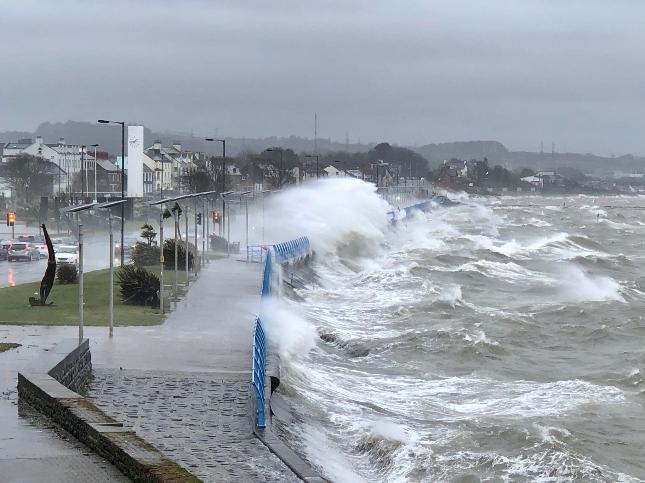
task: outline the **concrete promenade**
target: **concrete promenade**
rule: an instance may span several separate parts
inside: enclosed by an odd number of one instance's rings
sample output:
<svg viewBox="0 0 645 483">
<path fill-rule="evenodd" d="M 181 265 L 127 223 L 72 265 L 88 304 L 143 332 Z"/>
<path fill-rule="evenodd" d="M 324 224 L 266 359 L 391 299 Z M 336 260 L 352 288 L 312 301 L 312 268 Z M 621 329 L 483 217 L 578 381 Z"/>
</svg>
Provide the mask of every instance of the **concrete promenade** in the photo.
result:
<svg viewBox="0 0 645 483">
<path fill-rule="evenodd" d="M 95 376 L 89 387 L 88 397 L 105 412 L 153 444 L 163 453 L 205 481 L 300 481 L 252 432 L 250 400 L 250 374 L 253 324 L 260 303 L 261 265 L 241 263 L 232 257 L 213 261 L 204 269 L 163 325 L 146 327 L 116 327 L 111 340 L 106 327 L 85 327 L 85 335 L 89 338 Z M 16 396 L 16 379 L 19 366 L 66 338 L 77 335 L 77 327 L 0 326 L 0 340 L 22 343 L 20 357 L 11 356 L 13 364 L 3 366 L 1 371 L 3 396 L 0 400 L 0 422 L 5 430 L 0 438 L 0 472 L 2 481 L 66 482 L 125 481 L 119 472 L 68 435 L 60 438 L 52 423 L 43 418 L 47 428 L 37 427 L 37 422 L 17 419 Z M 37 475 L 26 479 L 24 474 Z M 10 356 L 11 351 L 0 356 Z"/>
<path fill-rule="evenodd" d="M 205 481 L 300 481 L 252 432 L 250 397 L 250 374 L 253 324 L 260 302 L 261 265 L 241 262 L 231 258 L 214 261 L 204 270 L 163 326 L 116 328 L 114 339 L 100 338 L 91 347 L 95 367 L 94 378 L 89 387 L 89 397 L 109 415 L 129 426 L 169 457 Z"/>
<path fill-rule="evenodd" d="M 4 483 L 49 483 L 54 482 L 87 483 L 100 482 L 105 483 L 130 481 L 115 468 L 102 458 L 92 453 L 82 444 L 37 411 L 24 408 L 19 411 L 16 385 L 18 370 L 28 365 L 46 349 L 53 345 L 51 337 L 38 334 L 38 328 L 0 326 L 0 342 L 20 342 L 23 346 L 0 354 L 0 480 Z"/>
</svg>

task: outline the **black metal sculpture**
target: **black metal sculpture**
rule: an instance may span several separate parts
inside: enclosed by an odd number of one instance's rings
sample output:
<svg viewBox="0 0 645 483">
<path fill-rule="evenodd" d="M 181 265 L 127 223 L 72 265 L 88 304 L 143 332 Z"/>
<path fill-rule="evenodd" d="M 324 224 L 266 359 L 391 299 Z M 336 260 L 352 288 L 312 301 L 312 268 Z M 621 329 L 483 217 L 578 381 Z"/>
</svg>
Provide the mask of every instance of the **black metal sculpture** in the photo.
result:
<svg viewBox="0 0 645 483">
<path fill-rule="evenodd" d="M 29 302 L 31 306 L 40 306 L 51 305 L 52 303 L 46 305 L 46 300 L 53 286 L 56 272 L 56 263 L 55 254 L 51 240 L 47 231 L 46 226 L 42 223 L 42 227 L 48 251 L 48 265 L 40 286 L 40 298 L 33 297 L 29 297 Z"/>
</svg>

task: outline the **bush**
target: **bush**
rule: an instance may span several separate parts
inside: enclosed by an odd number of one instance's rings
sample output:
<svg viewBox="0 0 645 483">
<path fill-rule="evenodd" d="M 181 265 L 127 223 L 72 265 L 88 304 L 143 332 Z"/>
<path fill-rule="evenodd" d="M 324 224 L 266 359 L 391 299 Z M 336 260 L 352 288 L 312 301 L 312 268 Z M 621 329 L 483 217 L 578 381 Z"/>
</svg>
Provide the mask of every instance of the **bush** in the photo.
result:
<svg viewBox="0 0 645 483">
<path fill-rule="evenodd" d="M 78 279 L 78 273 L 77 269 L 75 265 L 59 265 L 57 268 L 57 280 L 59 284 L 73 284 L 77 283 Z"/>
<path fill-rule="evenodd" d="M 123 303 L 127 304 L 140 305 L 155 307 L 159 307 L 159 300 L 160 280 L 155 274 L 143 268 L 138 267 L 134 265 L 123 265 L 117 273 L 117 279 L 120 286 L 121 295 Z"/>
<path fill-rule="evenodd" d="M 131 258 L 134 264 L 139 267 L 152 266 L 159 264 L 160 254 L 159 246 L 151 245 L 141 242 L 137 242 L 131 254 Z"/>
<path fill-rule="evenodd" d="M 175 239 L 169 239 L 164 241 L 164 268 L 174 268 L 174 255 Z M 179 240 L 178 249 L 178 266 L 182 268 L 185 267 L 185 243 Z M 194 245 L 189 243 L 188 246 L 188 258 L 189 268 L 192 268 L 194 257 Z"/>
</svg>

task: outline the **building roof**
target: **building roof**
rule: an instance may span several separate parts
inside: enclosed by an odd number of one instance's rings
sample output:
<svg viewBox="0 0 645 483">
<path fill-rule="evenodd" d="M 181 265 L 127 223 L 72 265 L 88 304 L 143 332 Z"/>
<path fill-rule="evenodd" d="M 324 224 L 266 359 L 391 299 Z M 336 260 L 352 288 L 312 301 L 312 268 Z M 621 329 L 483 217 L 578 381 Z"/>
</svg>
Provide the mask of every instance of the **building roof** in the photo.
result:
<svg viewBox="0 0 645 483">
<path fill-rule="evenodd" d="M 120 171 L 120 170 L 116 165 L 111 162 L 107 160 L 98 159 L 96 164 L 106 171 Z"/>
</svg>

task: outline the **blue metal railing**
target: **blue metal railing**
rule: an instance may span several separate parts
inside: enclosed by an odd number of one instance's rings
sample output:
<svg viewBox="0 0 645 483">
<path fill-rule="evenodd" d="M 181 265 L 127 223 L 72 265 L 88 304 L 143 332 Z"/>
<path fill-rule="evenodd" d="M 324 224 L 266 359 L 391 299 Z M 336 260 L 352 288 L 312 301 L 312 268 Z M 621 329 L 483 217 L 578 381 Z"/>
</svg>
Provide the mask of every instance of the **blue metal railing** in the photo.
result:
<svg viewBox="0 0 645 483">
<path fill-rule="evenodd" d="M 301 237 L 296 239 L 274 245 L 274 249 L 278 263 L 283 263 L 295 258 L 303 257 L 311 253 L 310 243 L 308 237 Z"/>
<path fill-rule="evenodd" d="M 437 205 L 444 205 L 450 203 L 449 199 L 441 195 L 434 195 L 428 199 L 423 201 L 403 208 L 402 210 L 405 212 L 406 216 L 410 215 L 414 211 L 428 211 Z M 391 221 L 396 220 L 397 216 L 393 210 L 387 213 L 390 217 Z"/>
<path fill-rule="evenodd" d="M 272 252 L 270 249 L 266 255 L 262 279 L 261 296 L 265 297 L 269 296 L 271 292 L 272 270 L 273 264 L 272 260 L 273 258 Z"/>
<path fill-rule="evenodd" d="M 264 330 L 259 315 L 255 321 L 252 358 L 252 381 L 256 402 L 256 427 L 261 428 L 266 428 L 265 401 L 265 377 L 267 342 Z M 300 238 L 271 246 L 267 246 L 262 277 L 261 296 L 264 298 L 270 296 L 272 292 L 271 286 L 272 282 L 274 260 L 281 264 L 293 259 L 306 256 L 311 253 L 310 244 L 307 237 Z"/>
<path fill-rule="evenodd" d="M 254 390 L 256 401 L 256 426 L 259 428 L 266 428 L 265 405 L 265 378 L 266 356 L 266 337 L 259 317 L 256 318 L 253 341 L 252 380 L 252 385 Z"/>
</svg>

